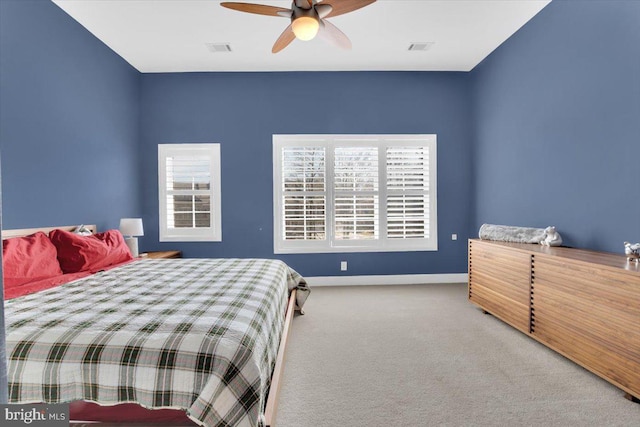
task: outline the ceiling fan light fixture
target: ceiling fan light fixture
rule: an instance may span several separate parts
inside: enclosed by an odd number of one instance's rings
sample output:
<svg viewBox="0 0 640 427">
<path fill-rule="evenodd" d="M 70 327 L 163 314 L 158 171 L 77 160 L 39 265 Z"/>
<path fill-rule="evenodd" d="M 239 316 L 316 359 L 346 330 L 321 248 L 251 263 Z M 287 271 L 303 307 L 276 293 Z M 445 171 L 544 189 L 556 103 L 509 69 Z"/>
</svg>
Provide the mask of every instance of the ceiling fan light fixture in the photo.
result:
<svg viewBox="0 0 640 427">
<path fill-rule="evenodd" d="M 298 39 L 304 41 L 308 41 L 313 39 L 317 34 L 319 30 L 319 24 L 318 20 L 313 17 L 307 16 L 300 16 L 293 21 L 291 27 L 293 32 Z"/>
<path fill-rule="evenodd" d="M 292 0 L 290 9 L 260 4 L 222 1 L 220 5 L 226 8 L 242 12 L 261 15 L 289 18 L 291 22 L 278 37 L 271 50 L 274 54 L 281 51 L 293 42 L 296 38 L 303 41 L 313 40 L 320 33 L 321 37 L 346 50 L 353 48 L 351 42 L 346 35 L 325 18 L 330 18 L 355 11 L 376 2 L 376 0 Z"/>
</svg>

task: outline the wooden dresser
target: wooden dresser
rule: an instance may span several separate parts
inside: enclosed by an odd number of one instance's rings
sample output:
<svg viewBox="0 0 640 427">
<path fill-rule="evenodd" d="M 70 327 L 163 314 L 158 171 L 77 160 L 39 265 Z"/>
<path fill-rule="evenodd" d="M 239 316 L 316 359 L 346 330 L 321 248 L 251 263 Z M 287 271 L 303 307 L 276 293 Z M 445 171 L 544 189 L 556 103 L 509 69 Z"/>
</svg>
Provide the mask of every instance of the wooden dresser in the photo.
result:
<svg viewBox="0 0 640 427">
<path fill-rule="evenodd" d="M 471 239 L 469 243 L 469 300 L 488 312 L 608 381 L 626 392 L 626 397 L 635 401 L 640 397 L 640 264 L 629 261 L 622 255 L 559 247 L 549 247 L 538 245 L 486 241 Z"/>
</svg>

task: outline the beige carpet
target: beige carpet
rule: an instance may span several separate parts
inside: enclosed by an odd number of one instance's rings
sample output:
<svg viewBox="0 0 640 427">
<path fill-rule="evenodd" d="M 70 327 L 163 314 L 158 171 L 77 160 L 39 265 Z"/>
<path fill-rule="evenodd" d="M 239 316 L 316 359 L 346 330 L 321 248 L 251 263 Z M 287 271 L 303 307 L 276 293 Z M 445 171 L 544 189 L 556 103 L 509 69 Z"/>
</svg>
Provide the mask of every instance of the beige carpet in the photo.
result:
<svg viewBox="0 0 640 427">
<path fill-rule="evenodd" d="M 466 300 L 466 284 L 411 286 L 333 287 L 314 288 L 306 306 L 306 315 L 294 318 L 276 421 L 276 427 L 437 426 L 640 426 L 640 405 L 624 399 L 621 391 L 491 316 L 483 314 Z"/>
</svg>

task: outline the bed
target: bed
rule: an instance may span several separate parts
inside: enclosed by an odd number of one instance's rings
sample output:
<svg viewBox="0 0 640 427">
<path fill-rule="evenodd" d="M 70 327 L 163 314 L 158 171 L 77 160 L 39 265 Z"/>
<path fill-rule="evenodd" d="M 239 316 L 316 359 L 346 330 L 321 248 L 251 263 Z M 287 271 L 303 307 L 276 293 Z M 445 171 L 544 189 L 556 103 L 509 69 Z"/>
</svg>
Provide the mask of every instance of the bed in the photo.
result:
<svg viewBox="0 0 640 427">
<path fill-rule="evenodd" d="M 252 259 L 144 259 L 118 263 L 65 283 L 5 301 L 9 394 L 10 403 L 30 403 L 95 402 L 103 406 L 134 404 L 147 410 L 148 414 L 158 414 L 161 410 L 182 413 L 193 425 L 216 426 L 269 426 L 273 424 L 288 328 L 296 305 L 300 310 L 309 291 L 301 276 L 278 260 Z M 47 229 L 3 231 L 3 238 L 19 236 Z M 70 415 L 78 421 L 93 421 L 75 418 L 73 406 Z"/>
</svg>

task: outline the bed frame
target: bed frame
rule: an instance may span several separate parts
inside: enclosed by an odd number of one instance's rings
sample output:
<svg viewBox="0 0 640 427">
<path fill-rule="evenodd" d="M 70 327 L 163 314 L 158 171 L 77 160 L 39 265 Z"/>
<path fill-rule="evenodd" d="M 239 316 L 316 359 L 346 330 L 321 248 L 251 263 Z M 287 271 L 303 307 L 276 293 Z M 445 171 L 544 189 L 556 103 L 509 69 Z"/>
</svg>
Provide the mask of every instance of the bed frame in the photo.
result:
<svg viewBox="0 0 640 427">
<path fill-rule="evenodd" d="M 265 407 L 265 413 L 266 427 L 275 427 L 275 421 L 277 410 L 278 397 L 284 368 L 286 348 L 289 337 L 289 333 L 296 308 L 296 296 L 297 292 L 295 288 L 289 296 L 282 335 L 272 376 L 271 383 Z M 67 231 L 74 231 L 79 225 L 72 225 L 70 226 L 61 226 L 23 229 L 1 230 L 2 239 L 27 236 L 38 232 L 48 233 L 55 229 L 61 229 Z M 90 422 L 98 426 L 122 426 L 127 424 Z M 75 421 L 70 421 L 70 427 L 84 425 L 87 422 Z M 83 225 L 94 233 L 97 232 L 97 225 Z M 169 424 L 162 424 L 167 427 L 172 426 Z M 144 426 L 144 424 L 139 424 L 140 427 Z"/>
</svg>

